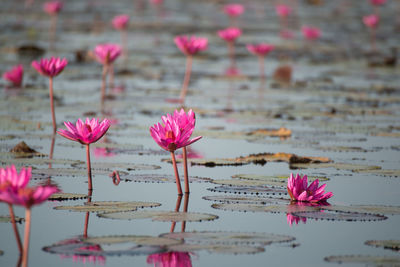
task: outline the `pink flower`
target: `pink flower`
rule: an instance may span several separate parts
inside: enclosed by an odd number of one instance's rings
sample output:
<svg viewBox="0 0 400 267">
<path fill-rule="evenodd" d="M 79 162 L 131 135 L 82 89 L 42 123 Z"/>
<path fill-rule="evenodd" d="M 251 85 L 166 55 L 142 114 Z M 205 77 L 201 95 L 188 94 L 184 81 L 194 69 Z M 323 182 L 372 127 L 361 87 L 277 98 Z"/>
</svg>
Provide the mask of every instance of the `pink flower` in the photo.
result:
<svg viewBox="0 0 400 267">
<path fill-rule="evenodd" d="M 223 39 L 228 42 L 231 42 L 236 40 L 242 33 L 242 31 L 238 28 L 234 27 L 230 27 L 223 30 L 218 31 L 218 33 L 219 37 Z"/>
<path fill-rule="evenodd" d="M 154 5 L 159 5 L 163 4 L 163 0 L 150 0 L 150 3 Z"/>
<path fill-rule="evenodd" d="M 226 69 L 224 73 L 227 76 L 237 76 L 241 74 L 240 70 L 238 68 L 234 67 L 230 67 Z"/>
<path fill-rule="evenodd" d="M 123 14 L 121 15 L 115 16 L 112 21 L 112 24 L 115 29 L 119 30 L 123 30 L 127 28 L 128 24 L 130 18 L 129 15 Z"/>
<path fill-rule="evenodd" d="M 19 65 L 12 67 L 12 69 L 8 71 L 3 74 L 3 79 L 4 79 L 13 83 L 14 86 L 19 86 L 23 83 L 22 82 L 24 71 L 23 67 L 20 63 Z"/>
<path fill-rule="evenodd" d="M 65 67 L 68 63 L 67 59 L 63 58 L 63 59 L 51 57 L 50 59 L 42 58 L 39 62 L 35 61 L 33 61 L 31 65 L 42 75 L 50 77 L 52 77 L 56 76 L 62 72 Z"/>
<path fill-rule="evenodd" d="M 294 35 L 292 31 L 288 30 L 281 30 L 279 34 L 281 38 L 286 39 L 293 39 L 294 37 Z"/>
<path fill-rule="evenodd" d="M 334 195 L 330 192 L 324 194 L 324 191 L 326 184 L 324 184 L 318 187 L 319 183 L 318 179 L 314 180 L 308 187 L 307 175 L 304 175 L 303 179 L 298 173 L 295 178 L 291 173 L 288 180 L 287 189 L 292 201 L 309 202 L 323 202 Z"/>
<path fill-rule="evenodd" d="M 60 129 L 57 133 L 66 138 L 75 141 L 79 142 L 79 143 L 88 145 L 97 141 L 106 133 L 110 126 L 110 120 L 106 119 L 99 123 L 99 119 L 93 118 L 92 119 L 86 118 L 86 121 L 84 122 L 80 119 L 76 122 L 76 126 L 70 122 L 64 122 L 64 123 L 68 130 Z"/>
<path fill-rule="evenodd" d="M 275 6 L 275 7 L 277 15 L 281 17 L 286 17 L 290 15 L 292 11 L 292 10 L 289 6 L 282 4 L 278 5 Z"/>
<path fill-rule="evenodd" d="M 377 26 L 379 22 L 379 16 L 375 15 L 376 14 L 372 14 L 370 15 L 364 16 L 363 18 L 363 22 L 366 26 L 370 28 L 374 28 L 377 27 Z"/>
<path fill-rule="evenodd" d="M 178 48 L 186 55 L 192 55 L 196 54 L 201 51 L 206 50 L 208 45 L 208 39 L 194 36 L 190 36 L 190 37 L 183 35 L 179 36 L 175 36 L 174 41 Z"/>
<path fill-rule="evenodd" d="M 321 35 L 321 32 L 319 28 L 310 26 L 303 26 L 302 28 L 302 32 L 304 37 L 309 40 L 314 40 L 318 39 Z"/>
<path fill-rule="evenodd" d="M 377 6 L 382 5 L 386 3 L 386 0 L 370 0 L 370 3 L 373 5 Z"/>
<path fill-rule="evenodd" d="M 168 252 L 164 253 L 154 254 L 148 256 L 146 260 L 148 264 L 154 264 L 154 266 L 161 267 L 191 267 L 192 265 L 190 255 L 188 252 Z"/>
<path fill-rule="evenodd" d="M 16 189 L 19 188 L 25 188 L 29 182 L 31 175 L 31 167 L 27 168 L 23 168 L 21 169 L 19 175 L 16 169 L 15 165 L 11 165 L 13 166 L 8 166 L 5 168 L 0 168 L 0 189 L 6 187 L 11 187 Z"/>
<path fill-rule="evenodd" d="M 121 53 L 121 47 L 116 44 L 107 43 L 103 44 L 100 44 L 96 46 L 94 52 L 97 59 L 101 64 L 110 64 L 114 62 L 118 57 Z"/>
<path fill-rule="evenodd" d="M 237 17 L 241 15 L 244 11 L 244 9 L 243 5 L 239 4 L 228 4 L 223 7 L 223 9 L 224 13 L 231 17 Z"/>
<path fill-rule="evenodd" d="M 61 10 L 63 6 L 63 3 L 59 1 L 48 1 L 50 2 L 46 2 L 43 7 L 44 11 L 50 15 L 54 15 L 58 14 Z"/>
<path fill-rule="evenodd" d="M 249 44 L 246 46 L 249 52 L 255 55 L 260 56 L 264 56 L 266 55 L 275 48 L 274 46 L 269 44 L 264 43 L 260 43 L 262 44 L 254 45 Z"/>
<path fill-rule="evenodd" d="M 178 149 L 189 145 L 193 143 L 202 138 L 202 136 L 196 137 L 190 140 L 189 139 L 194 129 L 195 124 L 194 120 L 194 113 L 191 109 L 187 115 L 182 115 L 182 109 L 181 112 L 175 111 L 173 115 L 167 114 L 167 116 L 162 116 L 163 125 L 158 123 L 150 127 L 150 133 L 153 138 L 158 145 L 162 148 L 168 151 L 172 152 Z"/>
</svg>

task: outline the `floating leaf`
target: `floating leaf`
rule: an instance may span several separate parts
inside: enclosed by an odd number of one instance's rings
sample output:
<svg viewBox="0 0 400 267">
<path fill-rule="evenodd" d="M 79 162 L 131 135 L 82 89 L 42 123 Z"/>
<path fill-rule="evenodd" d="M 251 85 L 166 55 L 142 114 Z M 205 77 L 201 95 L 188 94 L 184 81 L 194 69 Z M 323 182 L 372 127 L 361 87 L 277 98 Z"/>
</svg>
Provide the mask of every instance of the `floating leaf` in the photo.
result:
<svg viewBox="0 0 400 267">
<path fill-rule="evenodd" d="M 220 186 L 213 188 L 209 188 L 208 190 L 215 192 L 233 193 L 236 194 L 246 194 L 265 195 L 286 195 L 287 193 L 287 189 L 282 187 L 278 187 L 254 186 Z"/>
<path fill-rule="evenodd" d="M 267 176 L 263 175 L 247 174 L 236 174 L 238 175 L 233 175 L 232 178 L 238 179 L 251 180 L 255 180 L 263 182 L 264 185 L 281 186 L 286 186 L 288 178 L 288 175 Z M 317 179 L 321 182 L 322 181 L 327 181 L 330 179 L 326 177 L 316 176 L 309 175 L 311 176 L 308 176 L 308 180 L 311 182 Z"/>
<path fill-rule="evenodd" d="M 400 251 L 400 240 L 369 240 L 365 242 L 366 245 L 378 247 L 382 247 L 385 249 L 389 249 L 397 251 Z"/>
<path fill-rule="evenodd" d="M 160 169 L 161 167 L 156 165 L 142 164 L 123 163 L 103 162 L 95 162 L 97 163 L 92 163 L 92 169 L 97 170 L 103 170 L 112 172 L 113 170 L 118 169 L 122 169 L 130 171 L 135 170 L 151 170 Z M 85 168 L 86 168 L 85 163 L 82 162 L 77 164 L 72 164 L 72 167 Z"/>
<path fill-rule="evenodd" d="M 334 262 L 342 264 L 343 263 L 357 263 L 368 264 L 368 266 L 399 266 L 400 264 L 400 257 L 381 256 L 365 255 L 341 255 L 337 256 L 333 256 L 325 257 L 324 260 L 328 262 Z"/>
<path fill-rule="evenodd" d="M 307 211 L 303 212 L 292 212 L 291 214 L 298 217 L 304 218 L 324 220 L 329 220 L 350 221 L 375 221 L 384 220 L 388 218 L 382 215 L 363 213 L 352 212 L 348 212 L 333 210 L 323 210 L 319 212 L 311 212 Z"/>
<path fill-rule="evenodd" d="M 7 223 L 11 223 L 11 217 L 7 215 L 6 216 L 2 215 L 0 217 L 0 222 Z M 24 220 L 25 219 L 20 217 L 16 216 L 15 215 L 15 219 L 16 223 L 22 223 Z"/>
<path fill-rule="evenodd" d="M 176 181 L 174 175 L 166 174 L 165 175 L 161 174 L 129 174 L 129 175 L 122 177 L 127 180 L 131 180 L 135 182 L 156 183 L 171 183 Z M 208 182 L 212 180 L 212 179 L 204 177 L 190 176 L 189 177 L 189 182 Z M 185 177 L 180 177 L 181 181 L 183 181 Z"/>
<path fill-rule="evenodd" d="M 32 175 L 33 179 L 40 179 L 47 178 L 50 176 L 70 176 L 74 177 L 79 176 L 79 177 L 83 176 L 87 176 L 87 170 L 82 168 L 52 168 L 48 169 L 33 169 L 32 171 Z M 113 171 L 109 170 L 104 170 L 92 169 L 92 175 L 102 175 L 107 176 Z M 126 175 L 129 173 L 120 171 L 120 175 Z"/>
<path fill-rule="evenodd" d="M 86 194 L 69 193 L 65 193 L 63 192 L 61 193 L 55 193 L 51 195 L 48 199 L 49 200 L 58 200 L 56 201 L 71 200 L 84 199 L 88 197 Z"/>
<path fill-rule="evenodd" d="M 361 171 L 361 170 L 365 172 L 377 170 L 381 169 L 381 167 L 379 166 L 360 165 L 356 164 L 342 163 L 329 163 L 311 164 L 307 164 L 297 163 L 295 164 L 291 164 L 291 168 L 296 169 L 300 169 L 309 168 L 313 169 L 320 168 L 334 168 L 340 170 L 349 170 L 354 172 Z"/>
<path fill-rule="evenodd" d="M 233 211 L 250 212 L 267 212 L 276 213 L 287 212 L 287 207 L 284 205 L 262 205 L 252 204 L 232 203 L 224 203 L 220 204 L 213 204 L 211 207 L 216 209 Z"/>
<path fill-rule="evenodd" d="M 392 170 L 384 169 L 366 170 L 361 169 L 359 170 L 355 170 L 355 172 L 362 173 L 366 173 L 378 175 L 382 176 L 399 177 L 400 177 L 400 170 Z"/>
<path fill-rule="evenodd" d="M 125 220 L 140 219 L 146 219 L 150 218 L 155 221 L 164 221 L 179 222 L 183 221 L 194 222 L 209 221 L 214 220 L 218 218 L 218 216 L 210 214 L 202 213 L 186 212 L 164 211 L 137 211 L 133 212 L 109 212 L 97 215 L 102 218 L 121 219 Z"/>
<path fill-rule="evenodd" d="M 169 246 L 168 249 L 172 251 L 187 252 L 192 252 L 200 250 L 205 250 L 211 253 L 226 254 L 253 254 L 263 252 L 266 250 L 263 247 L 247 246 L 230 245 L 218 244 L 186 244 L 185 242 L 185 244 Z"/>
<path fill-rule="evenodd" d="M 65 210 L 83 212 L 120 212 L 133 211 L 137 209 L 137 208 L 152 207 L 160 206 L 160 203 L 144 202 L 131 202 L 106 201 L 102 202 L 95 202 L 85 203 L 85 205 L 69 206 L 58 206 L 53 209 L 60 210 Z"/>
<path fill-rule="evenodd" d="M 231 179 L 220 179 L 216 180 L 212 180 L 212 183 L 215 184 L 223 185 L 236 186 L 264 186 L 268 185 L 264 182 L 260 180 L 249 180 Z"/>
<path fill-rule="evenodd" d="M 325 209 L 330 210 L 334 210 L 346 212 L 371 213 L 375 214 L 394 215 L 400 215 L 400 206 L 392 206 L 372 205 L 351 205 L 349 206 L 326 206 Z"/>
<path fill-rule="evenodd" d="M 257 246 L 262 245 L 268 245 L 274 243 L 289 242 L 295 240 L 295 238 L 291 236 L 274 234 L 267 233 L 245 232 L 215 231 L 202 231 L 200 232 L 176 232 L 168 233 L 160 235 L 162 237 L 177 239 L 179 240 L 184 239 L 185 244 L 214 244 L 253 245 Z"/>
<path fill-rule="evenodd" d="M 54 165 L 58 164 L 62 165 L 81 164 L 85 164 L 84 162 L 77 160 L 57 159 L 39 158 L 17 158 L 13 159 L 9 158 L 2 158 L 1 160 L 1 164 L 5 166 L 6 165 L 26 166 L 39 165 L 43 165 L 54 164 Z"/>
<path fill-rule="evenodd" d="M 109 236 L 91 237 L 81 240 L 84 242 L 95 244 L 100 244 L 98 245 L 107 244 L 128 243 L 134 243 L 138 245 L 153 246 L 168 246 L 180 244 L 183 242 L 177 239 L 162 237 L 145 236 L 127 235 L 123 235 L 121 236 Z"/>
<path fill-rule="evenodd" d="M 266 204 L 276 204 L 276 203 L 281 201 L 287 204 L 287 200 L 285 199 L 270 198 L 262 197 L 240 196 L 242 197 L 236 196 L 229 196 L 223 195 L 225 196 L 204 196 L 203 199 L 211 201 L 226 203 L 230 203 L 251 204 L 265 205 Z"/>
</svg>

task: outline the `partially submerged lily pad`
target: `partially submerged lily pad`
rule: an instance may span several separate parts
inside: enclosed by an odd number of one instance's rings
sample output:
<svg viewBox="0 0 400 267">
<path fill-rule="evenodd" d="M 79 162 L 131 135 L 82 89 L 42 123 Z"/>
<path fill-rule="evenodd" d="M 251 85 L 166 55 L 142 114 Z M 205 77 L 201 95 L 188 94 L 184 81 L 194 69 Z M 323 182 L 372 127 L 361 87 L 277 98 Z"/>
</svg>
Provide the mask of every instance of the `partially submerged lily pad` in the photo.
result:
<svg viewBox="0 0 400 267">
<path fill-rule="evenodd" d="M 6 216 L 2 215 L 0 217 L 0 222 L 7 223 L 11 223 L 11 217 L 7 215 Z M 20 217 L 16 216 L 15 215 L 15 219 L 16 223 L 22 223 L 24 220 L 25 219 Z"/>
<path fill-rule="evenodd" d="M 205 250 L 211 253 L 224 254 L 252 254 L 264 252 L 266 250 L 262 247 L 238 245 L 220 244 L 184 244 L 176 245 L 169 246 L 168 249 L 172 251 L 186 252 L 190 252 L 202 250 Z"/>
<path fill-rule="evenodd" d="M 202 213 L 186 212 L 164 211 L 137 211 L 133 212 L 109 212 L 101 214 L 98 214 L 98 216 L 103 218 L 118 219 L 126 220 L 141 219 L 148 219 L 150 218 L 155 221 L 162 221 L 179 222 L 183 221 L 194 222 L 209 221 L 214 220 L 218 218 L 218 216 L 211 214 Z"/>
<path fill-rule="evenodd" d="M 131 235 L 121 235 L 119 236 L 110 236 L 90 237 L 82 240 L 83 242 L 102 245 L 103 244 L 107 244 L 130 243 L 134 243 L 138 245 L 153 246 L 168 246 L 180 244 L 183 242 L 177 239 L 162 237 L 145 236 Z"/>
<path fill-rule="evenodd" d="M 99 213 L 108 212 L 122 212 L 133 211 L 139 208 L 150 207 L 156 207 L 161 205 L 160 203 L 146 202 L 140 202 L 142 201 L 136 202 L 135 201 L 129 202 L 107 201 L 102 202 L 101 201 L 97 202 L 93 202 L 85 203 L 85 205 L 69 206 L 58 206 L 53 209 L 60 210 L 65 210 L 83 212 L 95 212 Z"/>
<path fill-rule="evenodd" d="M 224 203 L 228 203 L 235 204 L 233 203 L 248 204 L 254 204 L 261 205 L 272 204 L 276 204 L 280 202 L 285 202 L 283 203 L 287 204 L 287 200 L 285 199 L 273 198 L 262 197 L 242 196 L 236 196 L 225 195 L 221 196 L 204 196 L 203 199 L 211 201 L 219 202 Z"/>
<path fill-rule="evenodd" d="M 308 168 L 312 169 L 321 168 L 334 168 L 338 170 L 349 170 L 355 172 L 363 171 L 364 172 L 373 171 L 381 169 L 381 167 L 379 166 L 374 166 L 364 165 L 345 163 L 330 163 L 310 164 L 296 163 L 291 165 L 291 168 L 296 169 L 301 169 Z"/>
<path fill-rule="evenodd" d="M 265 212 L 278 213 L 287 212 L 287 207 L 284 205 L 265 205 L 253 204 L 233 203 L 223 203 L 219 204 L 213 204 L 211 207 L 216 209 L 233 211 L 250 212 Z"/>
<path fill-rule="evenodd" d="M 366 264 L 369 266 L 399 266 L 400 264 L 400 257 L 392 256 L 384 256 L 362 255 L 340 255 L 338 256 L 333 256 L 325 257 L 324 260 L 328 262 L 333 262 L 342 264 L 343 263 L 355 263 Z"/>
<path fill-rule="evenodd" d="M 356 172 L 361 173 L 376 174 L 374 175 L 385 176 L 396 177 L 400 177 L 400 170 L 387 169 L 383 169 L 367 170 L 359 169 L 361 170 L 356 170 Z"/>
<path fill-rule="evenodd" d="M 60 193 L 55 193 L 51 195 L 48 199 L 49 200 L 55 200 L 60 201 L 69 200 L 73 200 L 84 199 L 88 197 L 86 194 L 68 193 L 62 192 Z"/>
<path fill-rule="evenodd" d="M 365 242 L 366 245 L 378 247 L 383 247 L 384 249 L 388 249 L 396 251 L 400 251 L 400 240 L 369 240 Z"/>
<path fill-rule="evenodd" d="M 175 176 L 170 174 L 130 174 L 122 177 L 128 181 L 140 182 L 151 183 L 166 183 L 175 182 Z M 189 182 L 197 182 L 201 183 L 204 182 L 208 182 L 212 180 L 211 178 L 202 177 L 194 176 L 189 176 Z M 181 181 L 183 181 L 185 177 L 180 177 Z"/>
<path fill-rule="evenodd" d="M 377 214 L 360 213 L 354 212 L 348 212 L 332 210 L 326 210 L 326 209 L 319 212 L 312 212 L 308 211 L 296 212 L 292 212 L 291 214 L 298 217 L 303 218 L 323 220 L 327 220 L 352 221 L 352 222 L 357 221 L 378 221 L 388 219 L 385 216 Z"/>
<path fill-rule="evenodd" d="M 121 169 L 129 171 L 136 170 L 151 170 L 160 169 L 161 167 L 156 165 L 144 164 L 121 163 L 106 162 L 96 162 L 91 165 L 93 170 L 103 170 L 112 172 L 113 170 L 117 169 Z M 86 168 L 85 163 L 81 162 L 83 163 L 72 164 L 72 167 L 82 168 Z"/>
<path fill-rule="evenodd" d="M 288 178 L 288 175 L 264 176 L 266 175 L 245 174 L 236 174 L 238 175 L 233 175 L 232 178 L 236 179 L 258 181 L 262 182 L 264 185 L 281 186 L 286 186 Z M 328 181 L 329 179 L 330 178 L 319 176 L 315 176 L 312 175 L 308 176 L 308 181 L 311 182 L 317 179 L 321 182 L 322 181 Z"/>
<path fill-rule="evenodd" d="M 69 176 L 76 177 L 87 176 L 87 169 L 79 168 L 49 168 L 47 169 L 33 169 L 32 172 L 32 178 L 35 179 L 40 179 L 47 178 L 50 176 Z M 104 170 L 92 169 L 92 175 L 102 175 L 107 176 L 113 171 L 109 170 Z M 125 175 L 128 173 L 119 171 L 120 175 Z"/>
<path fill-rule="evenodd" d="M 220 186 L 213 188 L 209 188 L 208 190 L 215 192 L 231 193 L 238 194 L 242 194 L 269 195 L 286 195 L 287 193 L 287 189 L 283 187 L 276 187 L 272 186 L 268 187 L 264 186 L 228 186 L 222 185 L 224 186 Z"/>
<path fill-rule="evenodd" d="M 78 160 L 58 159 L 38 158 L 17 158 L 13 159 L 9 158 L 2 158 L 1 160 L 1 164 L 6 165 L 27 166 L 38 165 L 42 165 L 55 164 L 53 165 L 59 164 L 63 165 L 80 164 L 78 163 L 84 164 L 83 162 Z"/>
<path fill-rule="evenodd" d="M 328 206 L 324 208 L 328 210 L 333 210 L 347 212 L 369 213 L 377 214 L 392 215 L 400 215 L 400 206 L 392 206 L 372 205 L 352 205 L 348 206 Z"/>
</svg>

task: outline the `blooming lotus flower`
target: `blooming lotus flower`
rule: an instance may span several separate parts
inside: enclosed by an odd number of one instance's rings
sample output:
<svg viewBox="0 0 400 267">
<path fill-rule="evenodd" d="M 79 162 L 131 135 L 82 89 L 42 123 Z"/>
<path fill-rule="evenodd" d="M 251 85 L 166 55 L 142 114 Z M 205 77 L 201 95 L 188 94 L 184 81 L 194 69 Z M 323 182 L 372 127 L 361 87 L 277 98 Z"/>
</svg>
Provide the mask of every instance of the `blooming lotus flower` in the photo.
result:
<svg viewBox="0 0 400 267">
<path fill-rule="evenodd" d="M 93 118 L 92 119 L 86 118 L 86 121 L 84 122 L 80 119 L 77 120 L 76 125 L 70 122 L 63 122 L 67 128 L 67 130 L 60 129 L 57 133 L 66 138 L 87 145 L 96 142 L 106 133 L 110 126 L 110 120 L 106 119 L 99 123 L 99 119 Z"/>
<path fill-rule="evenodd" d="M 228 42 L 234 42 L 242 33 L 242 31 L 238 28 L 234 27 L 230 27 L 223 30 L 218 31 L 218 33 L 219 37 L 223 39 Z"/>
<path fill-rule="evenodd" d="M 49 1 L 51 2 L 46 2 L 43 7 L 44 11 L 50 15 L 54 15 L 58 14 L 61 10 L 63 6 L 63 3 L 59 1 Z"/>
<path fill-rule="evenodd" d="M 163 0 L 150 0 L 150 3 L 157 6 L 158 5 L 159 5 L 163 4 Z"/>
<path fill-rule="evenodd" d="M 275 8 L 277 15 L 281 17 L 286 17 L 290 15 L 292 11 L 292 10 L 289 6 L 282 4 L 278 5 L 276 5 Z"/>
<path fill-rule="evenodd" d="M 260 43 L 262 44 L 254 45 L 249 44 L 246 46 L 249 52 L 255 55 L 260 56 L 264 56 L 266 55 L 275 48 L 274 46 L 269 44 L 264 43 Z"/>
<path fill-rule="evenodd" d="M 192 266 L 190 254 L 187 252 L 167 252 L 165 253 L 153 254 L 148 256 L 146 260 L 148 264 L 154 264 L 155 267 L 190 267 Z"/>
<path fill-rule="evenodd" d="M 191 36 L 179 35 L 181 36 L 177 36 L 173 39 L 177 47 L 186 55 L 194 55 L 201 51 L 206 50 L 208 45 L 208 39 L 194 36 L 195 35 Z"/>
<path fill-rule="evenodd" d="M 382 5 L 386 3 L 386 0 L 370 0 L 370 3 L 373 5 L 377 6 Z"/>
<path fill-rule="evenodd" d="M 125 30 L 127 28 L 128 24 L 130 18 L 129 15 L 123 14 L 121 15 L 115 16 L 112 21 L 112 24 L 115 29 L 120 30 Z"/>
<path fill-rule="evenodd" d="M 309 202 L 324 202 L 329 198 L 333 196 L 332 192 L 324 193 L 324 191 L 326 184 L 319 186 L 319 179 L 314 180 L 308 187 L 307 175 L 304 175 L 303 179 L 298 173 L 295 178 L 291 173 L 288 180 L 287 189 L 292 201 Z"/>
<path fill-rule="evenodd" d="M 5 168 L 0 168 L 0 190 L 1 192 L 1 188 L 11 187 L 15 189 L 21 188 L 25 188 L 28 184 L 31 177 L 31 167 L 27 168 L 22 168 L 19 174 L 14 164 L 13 166 L 8 166 Z"/>
<path fill-rule="evenodd" d="M 17 189 L 10 187 L 5 188 L 4 190 L 0 192 L 0 200 L 14 205 L 20 205 L 29 208 L 34 205 L 40 204 L 45 201 L 53 194 L 59 191 L 57 187 L 53 186 L 39 186 L 33 188 L 29 187 L 19 188 Z"/>
<path fill-rule="evenodd" d="M 119 45 L 110 43 L 106 43 L 104 44 L 100 44 L 96 46 L 94 52 L 97 59 L 101 64 L 110 64 L 114 62 L 118 57 L 121 53 L 121 48 Z"/>
<path fill-rule="evenodd" d="M 12 67 L 12 69 L 8 71 L 3 74 L 3 79 L 9 81 L 15 86 L 19 87 L 22 83 L 22 82 L 24 71 L 23 67 L 20 63 L 19 65 Z"/>
<path fill-rule="evenodd" d="M 223 9 L 224 13 L 229 16 L 232 17 L 237 17 L 241 15 L 244 11 L 244 9 L 243 5 L 239 4 L 228 4 L 223 7 Z"/>
<path fill-rule="evenodd" d="M 379 16 L 374 14 L 369 15 L 363 17 L 363 22 L 367 27 L 372 28 L 376 28 L 379 22 Z"/>
<path fill-rule="evenodd" d="M 312 41 L 317 39 L 321 36 L 321 32 L 319 28 L 310 26 L 303 26 L 302 29 L 303 36 L 307 39 Z"/>
<path fill-rule="evenodd" d="M 42 58 L 39 62 L 35 61 L 33 61 L 31 65 L 42 75 L 50 77 L 54 77 L 60 74 L 64 69 L 68 63 L 67 59 L 63 58 L 63 59 L 51 57 L 50 59 Z"/>
</svg>

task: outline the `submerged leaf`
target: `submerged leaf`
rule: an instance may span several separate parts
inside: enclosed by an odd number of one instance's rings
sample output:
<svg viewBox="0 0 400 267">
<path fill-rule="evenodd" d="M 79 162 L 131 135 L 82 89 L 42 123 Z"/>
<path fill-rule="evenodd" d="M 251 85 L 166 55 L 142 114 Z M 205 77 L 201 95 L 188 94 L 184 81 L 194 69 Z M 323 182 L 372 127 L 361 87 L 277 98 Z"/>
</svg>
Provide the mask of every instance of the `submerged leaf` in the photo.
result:
<svg viewBox="0 0 400 267">
<path fill-rule="evenodd" d="M 11 223 L 11 217 L 9 215 L 3 216 L 5 215 L 1 215 L 0 218 L 0 222 L 7 223 Z M 16 216 L 15 216 L 15 219 L 16 223 L 21 223 L 26 219 Z"/>
<path fill-rule="evenodd" d="M 337 256 L 333 256 L 325 257 L 324 260 L 328 262 L 343 263 L 355 263 L 368 264 L 368 266 L 399 266 L 400 264 L 400 257 L 383 256 L 363 255 L 341 255 Z"/>
<path fill-rule="evenodd" d="M 385 249 L 390 249 L 396 251 L 400 251 L 400 240 L 369 240 L 365 242 L 366 245 L 378 247 L 382 247 Z"/>
<path fill-rule="evenodd" d="M 101 214 L 98 214 L 98 216 L 103 218 L 118 219 L 126 220 L 139 219 L 148 219 L 150 218 L 155 221 L 162 221 L 179 222 L 183 221 L 194 222 L 209 221 L 214 220 L 218 218 L 218 216 L 210 214 L 202 213 L 186 212 L 164 211 L 137 211 L 133 212 L 109 212 Z"/>
</svg>

